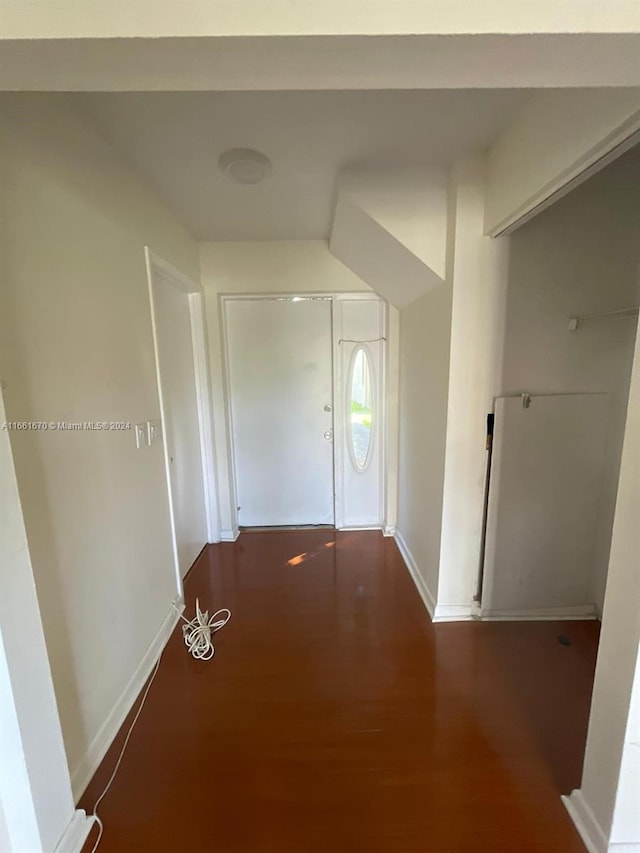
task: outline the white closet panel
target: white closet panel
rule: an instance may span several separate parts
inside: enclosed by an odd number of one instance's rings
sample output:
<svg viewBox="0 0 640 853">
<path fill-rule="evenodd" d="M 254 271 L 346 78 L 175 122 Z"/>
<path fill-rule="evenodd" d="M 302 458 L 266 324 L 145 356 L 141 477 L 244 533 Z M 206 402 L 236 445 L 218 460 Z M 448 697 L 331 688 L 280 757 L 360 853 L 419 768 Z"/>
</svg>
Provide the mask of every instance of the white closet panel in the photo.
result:
<svg viewBox="0 0 640 853">
<path fill-rule="evenodd" d="M 520 397 L 503 397 L 496 400 L 493 451 L 489 495 L 482 609 L 483 616 L 568 617 L 593 614 L 594 608 L 588 599 L 589 581 L 593 568 L 595 531 L 601 488 L 608 415 L 607 394 L 533 395 L 527 408 Z"/>
</svg>

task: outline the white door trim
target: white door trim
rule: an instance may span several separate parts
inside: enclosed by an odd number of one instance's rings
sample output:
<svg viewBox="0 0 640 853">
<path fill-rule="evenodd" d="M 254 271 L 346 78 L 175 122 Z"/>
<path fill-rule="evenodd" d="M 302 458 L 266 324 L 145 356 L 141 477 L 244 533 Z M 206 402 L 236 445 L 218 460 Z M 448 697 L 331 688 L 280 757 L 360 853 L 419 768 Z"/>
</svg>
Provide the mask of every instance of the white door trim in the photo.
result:
<svg viewBox="0 0 640 853">
<path fill-rule="evenodd" d="M 382 410 L 383 421 L 382 464 L 382 502 L 383 535 L 393 537 L 396 533 L 398 497 L 399 433 L 399 400 L 400 362 L 399 341 L 400 333 L 398 309 L 387 302 L 386 308 L 385 329 L 386 338 L 385 359 L 382 382 L 383 405 Z"/>
<path fill-rule="evenodd" d="M 220 542 L 218 512 L 215 457 L 207 341 L 203 291 L 201 285 L 184 274 L 146 246 L 145 251 L 154 352 L 163 437 L 166 435 L 166 410 L 163 398 L 154 294 L 154 275 L 160 274 L 188 296 L 192 335 L 192 341 L 200 440 L 200 453 L 203 477 L 208 542 Z M 166 441 L 162 441 L 170 514 L 172 542 L 178 594 L 182 595 L 182 581 L 178 558 L 175 515 L 171 485 L 170 463 Z"/>
</svg>

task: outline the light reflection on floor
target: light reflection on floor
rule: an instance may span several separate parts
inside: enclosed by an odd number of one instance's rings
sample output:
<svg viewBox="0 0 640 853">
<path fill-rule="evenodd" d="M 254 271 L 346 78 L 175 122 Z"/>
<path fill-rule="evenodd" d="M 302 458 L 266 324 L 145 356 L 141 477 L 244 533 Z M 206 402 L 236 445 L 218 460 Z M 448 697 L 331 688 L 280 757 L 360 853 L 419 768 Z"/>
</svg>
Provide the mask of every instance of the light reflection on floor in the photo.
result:
<svg viewBox="0 0 640 853">
<path fill-rule="evenodd" d="M 323 553 L 324 550 L 335 547 L 335 541 L 325 542 L 321 548 L 313 552 L 304 552 L 291 558 L 287 561 L 287 565 L 294 567 L 299 565 L 312 559 Z"/>
</svg>

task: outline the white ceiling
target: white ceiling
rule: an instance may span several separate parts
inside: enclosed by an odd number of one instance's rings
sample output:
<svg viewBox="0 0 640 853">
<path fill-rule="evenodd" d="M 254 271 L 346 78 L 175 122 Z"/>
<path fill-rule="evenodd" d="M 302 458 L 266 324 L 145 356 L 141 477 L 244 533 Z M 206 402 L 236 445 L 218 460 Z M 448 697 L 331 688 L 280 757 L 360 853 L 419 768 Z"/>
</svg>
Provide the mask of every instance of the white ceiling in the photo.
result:
<svg viewBox="0 0 640 853">
<path fill-rule="evenodd" d="M 441 166 L 470 153 L 486 149 L 521 104 L 526 93 L 516 90 L 463 90 L 383 91 L 116 93 L 70 95 L 112 144 L 150 183 L 198 240 L 263 240 L 327 238 L 329 232 L 336 176 L 340 170 Z M 217 161 L 221 152 L 233 147 L 256 148 L 272 160 L 273 172 L 270 178 L 254 187 L 235 184 L 218 172 Z"/>
</svg>

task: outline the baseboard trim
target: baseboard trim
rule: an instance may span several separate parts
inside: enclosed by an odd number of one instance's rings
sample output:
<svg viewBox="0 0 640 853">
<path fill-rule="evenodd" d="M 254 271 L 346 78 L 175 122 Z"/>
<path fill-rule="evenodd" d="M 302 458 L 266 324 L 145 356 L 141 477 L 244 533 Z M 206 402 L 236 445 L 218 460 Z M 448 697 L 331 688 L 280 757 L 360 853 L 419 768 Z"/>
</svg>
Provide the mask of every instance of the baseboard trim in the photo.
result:
<svg viewBox="0 0 640 853">
<path fill-rule="evenodd" d="M 609 847 L 607 853 L 640 853 L 640 842 L 612 842 Z"/>
<path fill-rule="evenodd" d="M 396 533 L 396 527 L 393 525 L 384 525 L 382 529 L 384 537 L 388 537 L 391 538 L 395 537 Z"/>
<path fill-rule="evenodd" d="M 483 621 L 562 621 L 585 620 L 598 620 L 597 610 L 594 605 L 579 605 L 556 608 L 540 608 L 524 610 L 481 610 L 481 617 Z"/>
<path fill-rule="evenodd" d="M 476 621 L 476 617 L 472 614 L 472 605 L 450 605 L 438 604 L 435 609 L 433 620 L 435 623 L 442 622 Z"/>
<path fill-rule="evenodd" d="M 234 528 L 230 529 L 225 529 L 221 530 L 220 535 L 220 542 L 234 542 L 238 539 L 240 532 L 239 527 L 235 526 Z"/>
<path fill-rule="evenodd" d="M 590 853 L 608 853 L 608 842 L 606 836 L 585 799 L 580 789 L 575 789 L 569 796 L 562 796 L 562 801 L 585 845 Z"/>
<path fill-rule="evenodd" d="M 419 572 L 416 562 L 401 533 L 395 529 L 394 538 L 397 546 L 411 577 L 432 620 L 434 616 L 434 612 L 436 608 L 435 601 L 428 587 Z"/>
<path fill-rule="evenodd" d="M 63 835 L 55 849 L 55 853 L 80 853 L 88 836 L 94 821 L 93 816 L 87 816 L 85 810 L 76 810 L 73 815 Z"/>
<path fill-rule="evenodd" d="M 86 753 L 71 773 L 71 783 L 74 800 L 77 803 L 96 771 L 145 684 L 159 656 L 163 650 L 180 617 L 176 609 L 172 606 L 161 627 L 147 650 L 128 683 L 103 724 L 93 739 Z"/>
</svg>

